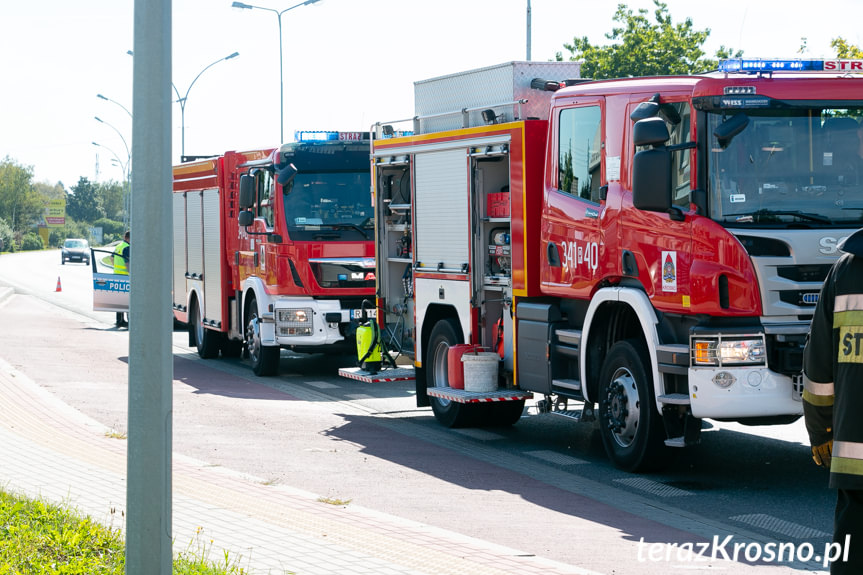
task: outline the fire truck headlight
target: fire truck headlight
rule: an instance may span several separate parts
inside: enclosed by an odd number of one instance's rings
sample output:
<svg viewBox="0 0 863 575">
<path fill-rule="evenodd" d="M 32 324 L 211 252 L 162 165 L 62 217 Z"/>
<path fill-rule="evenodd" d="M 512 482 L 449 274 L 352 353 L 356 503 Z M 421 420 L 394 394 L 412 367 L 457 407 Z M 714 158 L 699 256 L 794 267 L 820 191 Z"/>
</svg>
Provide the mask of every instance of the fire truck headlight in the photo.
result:
<svg viewBox="0 0 863 575">
<path fill-rule="evenodd" d="M 290 308 L 286 309 L 277 309 L 276 322 L 276 329 L 279 336 L 307 336 L 312 335 L 313 323 L 312 321 L 313 315 L 311 308 Z"/>
<path fill-rule="evenodd" d="M 766 363 L 766 352 L 763 339 L 757 339 L 723 340 L 720 344 L 719 350 L 720 360 L 722 365 L 763 365 Z"/>
<path fill-rule="evenodd" d="M 762 337 L 754 338 L 721 338 L 699 339 L 693 341 L 694 359 L 694 364 L 702 366 L 739 366 L 766 365 L 766 348 Z"/>
</svg>

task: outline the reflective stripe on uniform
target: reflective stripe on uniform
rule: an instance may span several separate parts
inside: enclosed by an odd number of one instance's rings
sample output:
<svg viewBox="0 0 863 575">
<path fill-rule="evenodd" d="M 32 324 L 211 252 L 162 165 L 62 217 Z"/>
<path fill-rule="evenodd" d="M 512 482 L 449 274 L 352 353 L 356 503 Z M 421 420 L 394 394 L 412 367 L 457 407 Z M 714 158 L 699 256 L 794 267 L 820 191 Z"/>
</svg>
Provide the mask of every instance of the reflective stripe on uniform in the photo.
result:
<svg viewBox="0 0 863 575">
<path fill-rule="evenodd" d="M 842 441 L 834 440 L 832 451 L 833 457 L 838 457 L 863 460 L 863 443 L 858 442 Z"/>
<path fill-rule="evenodd" d="M 842 295 L 836 295 L 834 302 L 834 312 L 863 311 L 863 294 L 846 294 Z"/>
<path fill-rule="evenodd" d="M 803 399 L 812 405 L 821 406 L 829 406 L 834 404 L 834 382 L 824 383 L 814 382 L 804 375 L 804 386 Z"/>
<path fill-rule="evenodd" d="M 846 326 L 863 326 L 863 294 L 844 294 L 842 295 L 837 295 L 834 300 L 834 307 L 833 328 L 839 328 Z"/>
<path fill-rule="evenodd" d="M 831 460 L 830 473 L 838 473 L 863 476 L 863 460 L 838 457 L 834 455 Z"/>
<path fill-rule="evenodd" d="M 846 441 L 833 441 L 832 456 L 830 471 L 834 473 L 850 474 L 863 476 L 863 443 Z"/>
</svg>

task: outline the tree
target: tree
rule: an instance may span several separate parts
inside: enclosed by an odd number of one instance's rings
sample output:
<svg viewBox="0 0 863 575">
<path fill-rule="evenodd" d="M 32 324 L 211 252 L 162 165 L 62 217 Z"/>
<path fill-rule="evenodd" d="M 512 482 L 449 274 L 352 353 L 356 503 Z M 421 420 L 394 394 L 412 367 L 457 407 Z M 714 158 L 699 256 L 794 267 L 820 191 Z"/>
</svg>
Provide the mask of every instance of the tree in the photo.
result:
<svg viewBox="0 0 863 575">
<path fill-rule="evenodd" d="M 85 222 L 91 222 L 105 215 L 100 200 L 96 185 L 91 182 L 85 177 L 80 177 L 78 183 L 71 188 L 71 193 L 67 198 L 66 211 L 67 215 L 78 221 Z"/>
<path fill-rule="evenodd" d="M 20 232 L 38 223 L 42 216 L 44 208 L 44 204 L 40 196 L 35 190 L 32 182 L 33 174 L 32 167 L 19 165 L 7 155 L 0 163 L 0 218 L 5 220 L 14 232 Z"/>
<path fill-rule="evenodd" d="M 97 190 L 105 216 L 113 220 L 123 221 L 125 190 L 125 184 L 113 181 L 99 184 Z"/>
<path fill-rule="evenodd" d="M 694 30 L 692 19 L 686 18 L 683 23 L 674 24 L 665 3 L 654 0 L 656 8 L 654 12 L 655 23 L 649 22 L 647 9 L 639 9 L 637 14 L 627 8 L 625 4 L 619 4 L 612 21 L 622 24 L 605 36 L 614 43 L 606 46 L 594 46 L 586 37 L 574 38 L 573 43 L 563 45 L 571 53 L 569 60 L 582 60 L 581 77 L 600 79 L 639 76 L 690 74 L 708 71 L 716 68 L 716 60 L 704 58 L 705 54 L 701 47 L 709 35 L 710 29 Z M 721 46 L 716 57 L 739 57 L 743 53 Z M 562 53 L 556 53 L 556 60 L 563 60 Z"/>
<path fill-rule="evenodd" d="M 837 58 L 863 59 L 863 50 L 856 45 L 850 43 L 840 36 L 831 41 L 831 47 L 835 49 Z"/>
<path fill-rule="evenodd" d="M 12 228 L 0 217 L 0 246 L 1 244 L 0 251 L 13 251 L 14 247 L 13 243 L 14 237 Z"/>
</svg>

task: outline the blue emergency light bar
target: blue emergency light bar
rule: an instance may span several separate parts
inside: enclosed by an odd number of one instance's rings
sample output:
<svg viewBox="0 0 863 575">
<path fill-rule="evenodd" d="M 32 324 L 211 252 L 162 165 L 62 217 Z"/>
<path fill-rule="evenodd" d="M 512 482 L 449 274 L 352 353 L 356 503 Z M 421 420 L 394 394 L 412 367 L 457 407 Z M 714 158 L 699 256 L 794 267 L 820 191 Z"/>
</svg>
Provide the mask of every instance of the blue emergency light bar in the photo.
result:
<svg viewBox="0 0 863 575">
<path fill-rule="evenodd" d="M 350 132 L 328 131 L 295 131 L 294 135 L 295 141 L 300 142 L 327 141 L 360 141 L 368 138 L 368 133 L 364 132 Z"/>
<path fill-rule="evenodd" d="M 823 60 L 781 59 L 774 60 L 770 59 L 727 59 L 719 62 L 719 71 L 726 73 L 764 73 L 784 71 L 828 73 L 863 73 L 863 60 L 847 59 Z"/>
</svg>

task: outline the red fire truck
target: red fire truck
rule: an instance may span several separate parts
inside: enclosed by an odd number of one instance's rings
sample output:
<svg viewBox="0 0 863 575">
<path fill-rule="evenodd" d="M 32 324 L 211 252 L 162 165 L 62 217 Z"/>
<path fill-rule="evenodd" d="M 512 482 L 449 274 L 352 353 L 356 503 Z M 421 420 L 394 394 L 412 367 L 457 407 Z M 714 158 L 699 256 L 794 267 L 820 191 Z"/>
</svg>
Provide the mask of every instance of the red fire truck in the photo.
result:
<svg viewBox="0 0 863 575">
<path fill-rule="evenodd" d="M 860 158 L 863 79 L 849 61 L 725 61 L 717 72 L 696 76 L 580 81 L 569 63 L 514 63 L 415 83 L 414 135 L 391 138 L 396 122 L 377 123 L 372 145 L 377 224 L 379 322 L 393 346 L 414 358 L 418 406 L 431 405 L 437 419 L 446 426 L 514 424 L 522 414 L 526 399 L 536 396 L 538 410 L 598 423 L 605 448 L 615 465 L 628 471 L 657 467 L 667 461 L 672 448 L 698 443 L 704 418 L 758 425 L 794 422 L 802 413 L 801 353 L 822 282 L 838 254 L 836 243 L 863 224 L 863 162 Z M 466 358 L 477 345 L 493 352 L 492 369 L 467 371 Z M 462 376 L 451 367 L 468 348 Z"/>
<path fill-rule="evenodd" d="M 175 319 L 189 325 L 189 344 L 204 358 L 247 355 L 257 376 L 274 375 L 278 372 L 281 347 L 300 352 L 355 352 L 354 336 L 363 300 L 374 297 L 373 219 L 368 166 L 369 141 L 366 133 L 300 132 L 297 141 L 274 149 L 226 153 L 221 156 L 174 167 L 173 203 L 174 239 L 173 301 Z"/>
</svg>

